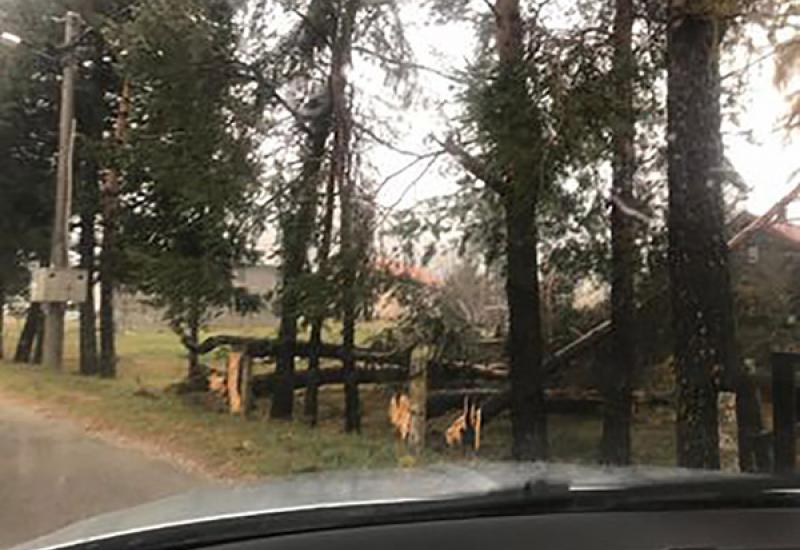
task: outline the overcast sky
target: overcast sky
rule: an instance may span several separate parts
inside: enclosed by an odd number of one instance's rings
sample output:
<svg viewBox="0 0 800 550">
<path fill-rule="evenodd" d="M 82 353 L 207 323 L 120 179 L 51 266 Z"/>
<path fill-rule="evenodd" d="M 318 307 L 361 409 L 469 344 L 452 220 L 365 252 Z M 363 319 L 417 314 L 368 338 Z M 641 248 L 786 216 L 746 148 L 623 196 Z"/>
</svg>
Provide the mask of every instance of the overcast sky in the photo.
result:
<svg viewBox="0 0 800 550">
<path fill-rule="evenodd" d="M 725 127 L 725 139 L 726 153 L 752 189 L 747 206 L 753 213 L 762 213 L 789 190 L 794 182 L 788 181 L 793 172 L 800 167 L 800 156 L 795 153 L 780 125 L 780 118 L 786 114 L 788 107 L 783 94 L 776 89 L 772 82 L 774 67 L 772 59 L 767 59 L 748 70 L 750 89 L 743 99 L 744 109 L 737 128 L 728 123 Z M 408 28 L 408 35 L 419 63 L 445 70 L 463 68 L 473 49 L 470 29 L 462 25 L 432 26 L 411 22 Z M 451 102 L 442 109 L 434 100 L 429 108 L 418 106 L 404 113 L 404 134 L 398 145 L 406 149 L 424 151 L 434 146 L 424 144 L 425 137 L 432 133 L 443 136 L 446 128 L 446 117 L 459 107 Z M 456 190 L 451 178 L 441 177 L 434 170 L 409 190 L 410 184 L 424 167 L 424 163 L 385 186 L 379 196 L 379 202 L 385 206 L 395 204 L 403 195 L 402 206 L 412 206 L 415 201 Z M 452 96 L 447 80 L 428 72 L 420 72 L 419 79 L 426 95 L 446 99 Z M 380 171 L 384 176 L 401 168 L 409 159 L 382 150 L 377 158 Z M 739 132 L 751 130 L 756 143 L 752 143 Z M 413 8 L 406 7 L 407 21 L 414 21 Z"/>
</svg>

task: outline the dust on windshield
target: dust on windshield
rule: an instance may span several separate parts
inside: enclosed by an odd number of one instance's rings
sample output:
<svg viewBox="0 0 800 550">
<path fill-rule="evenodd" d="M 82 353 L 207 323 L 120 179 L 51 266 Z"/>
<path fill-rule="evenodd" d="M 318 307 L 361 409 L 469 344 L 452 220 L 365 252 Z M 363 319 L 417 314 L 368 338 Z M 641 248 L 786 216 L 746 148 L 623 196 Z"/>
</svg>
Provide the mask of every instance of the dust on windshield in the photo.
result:
<svg viewBox="0 0 800 550">
<path fill-rule="evenodd" d="M 800 119 L 800 3 L 792 1 L 647 2 L 636 0 L 0 0 L 0 448 L 5 456 L 0 481 L 24 500 L 53 478 L 61 504 L 89 486 L 96 496 L 72 506 L 70 520 L 221 479 L 249 480 L 304 472 L 506 460 L 702 468 L 735 471 L 786 471 L 794 468 L 794 367 L 798 362 L 800 245 L 798 164 L 793 145 Z M 63 444 L 79 458 L 63 459 Z"/>
</svg>

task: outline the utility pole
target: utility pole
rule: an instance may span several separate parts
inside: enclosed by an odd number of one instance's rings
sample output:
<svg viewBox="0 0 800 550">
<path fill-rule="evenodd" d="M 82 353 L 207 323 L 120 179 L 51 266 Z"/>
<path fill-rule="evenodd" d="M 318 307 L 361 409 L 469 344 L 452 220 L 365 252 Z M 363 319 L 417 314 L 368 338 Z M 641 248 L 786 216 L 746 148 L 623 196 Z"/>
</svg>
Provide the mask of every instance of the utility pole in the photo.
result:
<svg viewBox="0 0 800 550">
<path fill-rule="evenodd" d="M 68 221 L 71 213 L 72 177 L 72 145 L 74 130 L 74 103 L 77 62 L 72 46 L 77 36 L 80 18 L 78 14 L 70 11 L 65 16 L 65 38 L 60 115 L 56 199 L 50 258 L 50 268 L 57 272 L 68 269 Z M 46 367 L 60 371 L 63 367 L 64 337 L 66 302 L 48 302 L 45 307 L 44 346 L 43 359 Z"/>
</svg>

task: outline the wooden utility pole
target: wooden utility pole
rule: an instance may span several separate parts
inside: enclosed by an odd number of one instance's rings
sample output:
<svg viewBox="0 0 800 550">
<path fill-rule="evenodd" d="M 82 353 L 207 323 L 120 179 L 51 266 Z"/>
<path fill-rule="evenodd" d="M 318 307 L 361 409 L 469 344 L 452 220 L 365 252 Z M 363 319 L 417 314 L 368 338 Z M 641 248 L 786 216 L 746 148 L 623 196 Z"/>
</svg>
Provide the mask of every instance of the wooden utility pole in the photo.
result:
<svg viewBox="0 0 800 550">
<path fill-rule="evenodd" d="M 56 200 L 50 257 L 50 268 L 57 270 L 64 270 L 68 268 L 68 220 L 71 212 L 72 178 L 72 149 L 74 129 L 74 101 L 77 72 L 77 61 L 72 47 L 78 33 L 79 17 L 77 13 L 67 12 L 65 20 L 65 55 L 62 80 L 57 175 Z M 46 304 L 43 351 L 44 365 L 57 371 L 63 369 L 65 302 L 51 302 Z"/>
</svg>

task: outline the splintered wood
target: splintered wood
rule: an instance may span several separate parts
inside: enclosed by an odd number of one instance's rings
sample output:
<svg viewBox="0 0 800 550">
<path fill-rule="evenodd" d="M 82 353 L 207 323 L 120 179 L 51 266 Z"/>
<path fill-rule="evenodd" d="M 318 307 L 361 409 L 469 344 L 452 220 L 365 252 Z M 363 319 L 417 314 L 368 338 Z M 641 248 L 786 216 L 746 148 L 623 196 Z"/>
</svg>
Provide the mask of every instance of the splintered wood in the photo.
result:
<svg viewBox="0 0 800 550">
<path fill-rule="evenodd" d="M 391 398 L 388 411 L 390 421 L 401 441 L 405 442 L 412 453 L 419 454 L 424 449 L 427 424 L 427 367 L 428 357 L 426 353 L 419 351 L 412 353 L 409 369 L 409 394 L 397 393 Z"/>
<path fill-rule="evenodd" d="M 230 414 L 246 415 L 250 407 L 251 382 L 252 374 L 252 366 L 250 357 L 246 354 L 237 350 L 233 350 L 228 354 L 227 371 L 227 391 Z"/>
<path fill-rule="evenodd" d="M 394 427 L 397 435 L 403 441 L 407 441 L 411 428 L 411 408 L 410 401 L 407 395 L 399 393 L 391 397 L 389 408 L 389 418 L 391 423 Z"/>
<path fill-rule="evenodd" d="M 464 399 L 464 408 L 462 414 L 455 419 L 445 433 L 445 439 L 446 443 L 449 447 L 460 446 L 469 447 L 476 452 L 480 449 L 480 445 L 482 417 L 482 410 L 476 403 L 468 398 Z"/>
</svg>

